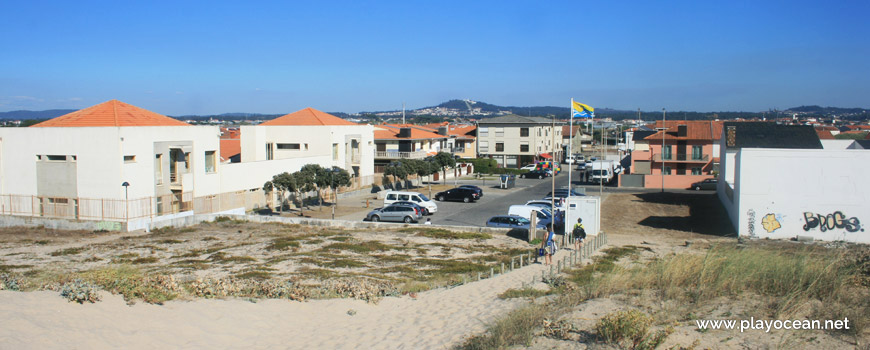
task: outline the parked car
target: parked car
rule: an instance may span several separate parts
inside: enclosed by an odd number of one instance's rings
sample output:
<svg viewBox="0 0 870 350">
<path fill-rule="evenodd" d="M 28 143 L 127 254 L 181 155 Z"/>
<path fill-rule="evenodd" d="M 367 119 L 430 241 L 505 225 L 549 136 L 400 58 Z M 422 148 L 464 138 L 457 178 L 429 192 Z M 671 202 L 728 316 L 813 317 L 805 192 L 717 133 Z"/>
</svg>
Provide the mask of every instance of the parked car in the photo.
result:
<svg viewBox="0 0 870 350">
<path fill-rule="evenodd" d="M 473 185 L 460 185 L 459 188 L 466 188 L 476 190 L 478 193 L 478 199 L 482 198 L 484 194 L 483 193 L 483 189 L 477 186 Z"/>
<path fill-rule="evenodd" d="M 693 183 L 690 187 L 690 189 L 699 190 L 716 190 L 717 188 L 718 180 L 714 178 L 709 178 L 711 179 L 706 179 L 702 181 Z"/>
<path fill-rule="evenodd" d="M 468 203 L 476 200 L 479 198 L 479 194 L 475 190 L 467 188 L 462 188 L 458 187 L 446 191 L 440 192 L 435 195 L 435 199 L 439 201 L 444 201 L 448 200 L 455 201 L 462 201 Z"/>
<path fill-rule="evenodd" d="M 429 210 L 424 207 L 413 202 L 403 201 L 399 202 L 395 202 L 389 206 L 405 206 L 415 208 L 421 216 L 430 215 Z"/>
<path fill-rule="evenodd" d="M 530 171 L 520 175 L 520 178 L 533 178 L 542 179 L 551 175 L 547 172 L 542 170 L 533 170 L 531 171 Z"/>
<path fill-rule="evenodd" d="M 413 207 L 405 206 L 394 206 L 390 206 L 376 209 L 367 214 L 366 220 L 375 222 L 382 221 L 389 221 L 410 223 L 414 223 L 418 222 L 421 216 Z"/>
<path fill-rule="evenodd" d="M 529 205 L 542 207 L 543 208 L 549 209 L 551 208 L 553 203 L 549 200 L 529 200 L 531 201 L 527 201 L 525 205 Z M 555 202 L 555 209 L 560 210 L 558 209 L 562 209 L 561 205 L 562 205 L 561 201 L 557 200 Z"/>
<path fill-rule="evenodd" d="M 536 162 L 531 164 L 528 164 L 520 168 L 520 170 L 527 171 L 535 170 L 537 166 Z"/>
<path fill-rule="evenodd" d="M 545 200 L 550 198 L 551 197 L 555 196 L 557 198 L 564 198 L 568 197 L 569 190 L 566 188 L 562 189 L 556 189 L 555 192 L 550 192 L 545 196 Z M 585 194 L 582 194 L 572 189 L 569 191 L 571 192 L 571 196 L 585 196 Z"/>
<path fill-rule="evenodd" d="M 545 225 L 545 226 L 553 222 L 553 215 L 549 208 L 544 208 L 539 206 L 525 205 L 513 205 L 509 207 L 508 215 L 510 215 L 522 217 L 530 221 L 532 215 L 536 215 L 538 223 Z"/>
<path fill-rule="evenodd" d="M 510 228 L 517 229 L 524 229 L 528 230 L 530 227 L 530 222 L 529 220 L 519 216 L 509 215 L 498 215 L 490 218 L 486 223 L 486 227 Z M 541 223 L 536 224 L 536 229 L 541 230 L 545 230 L 547 229 L 545 225 Z"/>
<path fill-rule="evenodd" d="M 429 213 L 433 213 L 437 212 L 437 204 L 422 194 L 417 192 L 397 191 L 387 191 L 384 201 L 384 206 L 388 206 L 396 202 L 407 201 L 415 203 L 426 208 Z"/>
</svg>

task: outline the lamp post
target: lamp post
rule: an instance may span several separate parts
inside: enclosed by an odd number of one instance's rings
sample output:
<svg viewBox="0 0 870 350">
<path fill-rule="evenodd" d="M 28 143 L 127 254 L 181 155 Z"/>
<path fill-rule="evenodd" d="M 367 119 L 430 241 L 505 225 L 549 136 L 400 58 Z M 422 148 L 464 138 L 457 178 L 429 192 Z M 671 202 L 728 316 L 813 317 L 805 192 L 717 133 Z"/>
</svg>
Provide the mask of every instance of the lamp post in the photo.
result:
<svg viewBox="0 0 870 350">
<path fill-rule="evenodd" d="M 129 221 L 129 206 L 128 191 L 128 187 L 130 186 L 129 182 L 126 181 L 122 183 L 122 187 L 124 187 L 125 191 L 125 221 Z"/>
<path fill-rule="evenodd" d="M 667 128 L 666 125 L 666 109 L 664 108 L 662 109 L 663 113 L 662 138 L 662 148 L 661 152 L 662 163 L 661 176 L 662 180 L 661 185 L 661 192 L 664 193 L 664 180 L 665 172 L 664 174 L 665 162 L 664 156 L 665 142 L 665 136 Z"/>
</svg>

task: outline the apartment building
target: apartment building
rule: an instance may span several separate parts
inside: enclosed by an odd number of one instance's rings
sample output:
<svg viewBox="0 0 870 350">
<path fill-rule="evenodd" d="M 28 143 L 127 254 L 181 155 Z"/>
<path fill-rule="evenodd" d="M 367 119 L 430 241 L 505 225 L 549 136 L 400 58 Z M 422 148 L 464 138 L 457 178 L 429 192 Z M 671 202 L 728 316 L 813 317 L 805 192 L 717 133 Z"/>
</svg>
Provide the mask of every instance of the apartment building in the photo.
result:
<svg viewBox="0 0 870 350">
<path fill-rule="evenodd" d="M 364 125 L 306 125 L 279 125 L 242 128 L 239 141 L 241 162 L 232 162 L 235 152 L 222 152 L 221 144 L 232 137 L 222 141 L 219 126 L 195 126 L 116 100 L 112 100 L 25 128 L 0 128 L 0 215 L 88 220 L 125 224 L 110 228 L 133 230 L 164 220 L 195 213 L 238 212 L 264 206 L 266 199 L 262 191 L 263 184 L 280 172 L 297 170 L 307 163 L 344 167 L 357 176 L 357 183 L 372 178 L 372 127 Z M 314 114 L 316 118 L 336 122 L 311 109 L 299 115 L 289 114 L 291 120 L 306 120 L 306 114 Z M 277 149 L 283 143 L 300 145 L 297 153 L 283 153 Z M 268 160 L 268 143 L 273 145 L 273 158 Z M 274 123 L 293 124 L 284 119 Z"/>
<path fill-rule="evenodd" d="M 711 177 L 718 171 L 719 161 L 718 155 L 722 126 L 721 122 L 711 121 L 668 121 L 664 123 L 657 121 L 655 126 L 656 132 L 652 133 L 636 132 L 638 136 L 649 135 L 640 139 L 634 138 L 634 146 L 631 156 L 630 174 L 620 174 L 620 186 L 657 188 L 658 187 L 682 189 L 688 188 L 692 183 Z"/>
<path fill-rule="evenodd" d="M 499 117 L 483 119 L 478 122 L 477 137 L 478 135 L 477 149 L 478 157 L 495 159 L 500 166 L 507 168 L 518 168 L 539 160 L 563 160 L 562 149 L 562 130 L 563 122 L 554 122 L 550 119 L 535 117 L 525 117 L 517 115 L 508 115 Z"/>
<path fill-rule="evenodd" d="M 374 172 L 383 173 L 383 167 L 391 162 L 404 159 L 421 159 L 436 154 L 447 147 L 449 136 L 436 133 L 428 128 L 416 125 L 406 124 L 384 124 L 374 126 Z"/>
</svg>

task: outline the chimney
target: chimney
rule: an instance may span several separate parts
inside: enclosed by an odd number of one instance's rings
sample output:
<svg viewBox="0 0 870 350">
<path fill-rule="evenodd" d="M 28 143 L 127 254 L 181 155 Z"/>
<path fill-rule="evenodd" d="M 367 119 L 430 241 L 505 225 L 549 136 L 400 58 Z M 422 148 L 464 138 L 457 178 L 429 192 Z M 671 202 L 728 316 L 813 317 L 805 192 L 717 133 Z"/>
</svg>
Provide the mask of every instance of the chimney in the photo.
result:
<svg viewBox="0 0 870 350">
<path fill-rule="evenodd" d="M 411 128 L 404 127 L 399 129 L 399 132 L 397 137 L 402 138 L 410 138 L 411 136 Z"/>
<path fill-rule="evenodd" d="M 438 134 L 441 135 L 445 136 L 448 135 L 448 128 L 447 126 L 443 126 L 438 128 Z"/>
<path fill-rule="evenodd" d="M 687 125 L 678 125 L 678 137 L 686 137 L 687 135 Z"/>
</svg>

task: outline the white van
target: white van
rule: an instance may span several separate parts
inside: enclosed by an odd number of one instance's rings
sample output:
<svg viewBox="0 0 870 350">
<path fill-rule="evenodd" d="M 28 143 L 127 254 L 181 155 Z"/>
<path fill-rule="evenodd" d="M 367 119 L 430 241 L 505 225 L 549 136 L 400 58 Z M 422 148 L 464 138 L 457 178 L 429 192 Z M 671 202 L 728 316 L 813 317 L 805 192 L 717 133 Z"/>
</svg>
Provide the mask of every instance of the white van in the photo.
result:
<svg viewBox="0 0 870 350">
<path fill-rule="evenodd" d="M 552 221 L 552 214 L 550 209 L 532 205 L 511 205 L 509 209 L 508 215 L 513 215 L 522 217 L 531 220 L 531 216 L 533 212 L 537 215 L 537 223 L 544 225 L 549 225 Z"/>
<path fill-rule="evenodd" d="M 417 192 L 391 191 L 387 191 L 384 201 L 384 206 L 388 206 L 396 202 L 401 202 L 405 201 L 414 203 L 422 207 L 426 208 L 429 214 L 437 212 L 437 204 L 422 194 Z"/>
</svg>

